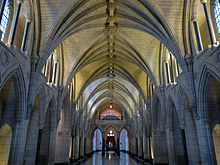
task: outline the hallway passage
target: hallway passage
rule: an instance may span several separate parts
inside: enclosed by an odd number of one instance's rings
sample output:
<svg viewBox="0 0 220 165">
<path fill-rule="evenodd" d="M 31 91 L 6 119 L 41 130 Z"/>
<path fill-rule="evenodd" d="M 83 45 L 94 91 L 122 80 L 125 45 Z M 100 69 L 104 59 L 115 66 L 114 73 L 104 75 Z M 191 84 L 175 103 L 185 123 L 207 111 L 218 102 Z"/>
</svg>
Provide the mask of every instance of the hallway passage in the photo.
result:
<svg viewBox="0 0 220 165">
<path fill-rule="evenodd" d="M 81 164 L 84 165 L 138 165 L 142 164 L 151 165 L 148 163 L 143 163 L 135 161 L 134 159 L 130 157 L 128 153 L 125 153 L 121 152 L 119 157 L 117 154 L 116 156 L 115 152 L 110 152 L 105 154 L 105 156 L 102 156 L 102 152 L 96 152 L 98 153 L 94 153 L 93 156 L 84 163 Z"/>
</svg>

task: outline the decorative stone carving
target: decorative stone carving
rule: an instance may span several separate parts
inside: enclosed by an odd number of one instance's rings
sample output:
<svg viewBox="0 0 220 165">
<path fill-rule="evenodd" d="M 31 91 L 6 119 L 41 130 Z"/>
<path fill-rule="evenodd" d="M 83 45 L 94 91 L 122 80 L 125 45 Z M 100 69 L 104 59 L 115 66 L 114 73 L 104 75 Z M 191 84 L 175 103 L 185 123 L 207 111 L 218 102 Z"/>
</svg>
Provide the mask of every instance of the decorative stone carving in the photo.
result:
<svg viewBox="0 0 220 165">
<path fill-rule="evenodd" d="M 10 57 L 8 53 L 6 52 L 4 52 L 0 54 L 0 60 L 3 65 L 8 65 L 10 61 Z"/>
<path fill-rule="evenodd" d="M 30 118 L 32 109 L 34 105 L 33 103 L 29 103 L 27 106 L 27 108 L 26 117 L 24 118 L 29 119 Z"/>
</svg>

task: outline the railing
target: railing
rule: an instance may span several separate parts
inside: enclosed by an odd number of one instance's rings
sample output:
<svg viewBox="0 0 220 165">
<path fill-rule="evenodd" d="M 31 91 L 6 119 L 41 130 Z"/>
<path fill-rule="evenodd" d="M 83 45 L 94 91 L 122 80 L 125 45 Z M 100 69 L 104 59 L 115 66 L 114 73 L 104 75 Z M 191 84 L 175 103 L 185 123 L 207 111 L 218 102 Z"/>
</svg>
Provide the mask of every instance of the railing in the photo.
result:
<svg viewBox="0 0 220 165">
<path fill-rule="evenodd" d="M 99 120 L 123 120 L 123 117 L 121 116 L 101 116 L 100 115 Z"/>
</svg>

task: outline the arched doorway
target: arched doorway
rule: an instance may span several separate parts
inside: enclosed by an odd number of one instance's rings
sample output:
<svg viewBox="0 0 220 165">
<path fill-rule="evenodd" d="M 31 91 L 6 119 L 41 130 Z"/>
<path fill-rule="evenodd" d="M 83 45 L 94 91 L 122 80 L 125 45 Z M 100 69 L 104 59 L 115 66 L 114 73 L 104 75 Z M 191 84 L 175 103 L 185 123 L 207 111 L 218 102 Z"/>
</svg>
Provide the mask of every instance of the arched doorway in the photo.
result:
<svg viewBox="0 0 220 165">
<path fill-rule="evenodd" d="M 9 164 L 10 160 L 9 157 L 13 155 L 13 156 L 17 153 L 13 153 L 12 149 L 16 145 L 16 138 L 19 138 L 13 135 L 16 130 L 17 129 L 13 129 L 16 123 L 16 120 L 20 114 L 18 113 L 20 110 L 20 104 L 22 100 L 22 94 L 19 90 L 17 77 L 13 74 L 6 82 L 2 88 L 0 92 L 0 163 L 1 165 L 5 165 Z"/>
<path fill-rule="evenodd" d="M 120 138 L 119 143 L 121 152 L 122 151 L 129 151 L 129 142 L 128 133 L 126 129 L 122 129 L 120 134 Z"/>
<path fill-rule="evenodd" d="M 93 142 L 93 151 L 101 151 L 102 149 L 102 141 L 103 137 L 102 139 L 102 134 L 100 130 L 101 129 L 97 129 L 94 131 Z"/>
<path fill-rule="evenodd" d="M 11 143 L 12 135 L 12 131 L 11 127 L 7 124 L 2 127 L 1 126 L 0 133 L 0 149 L 1 147 L 0 154 L 0 165 L 8 165 L 9 156 L 10 152 Z"/>
<path fill-rule="evenodd" d="M 113 127 L 109 127 L 105 132 L 104 136 L 105 138 L 105 142 L 104 146 L 106 151 L 114 151 L 118 150 L 118 140 L 117 142 L 118 138 L 117 133 L 115 129 Z"/>
</svg>

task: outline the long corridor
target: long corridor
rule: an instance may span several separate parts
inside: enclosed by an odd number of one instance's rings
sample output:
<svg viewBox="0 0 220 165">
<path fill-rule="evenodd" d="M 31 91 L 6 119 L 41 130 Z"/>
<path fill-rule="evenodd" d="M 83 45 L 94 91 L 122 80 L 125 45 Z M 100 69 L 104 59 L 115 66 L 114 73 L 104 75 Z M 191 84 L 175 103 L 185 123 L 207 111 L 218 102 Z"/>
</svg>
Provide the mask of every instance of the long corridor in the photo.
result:
<svg viewBox="0 0 220 165">
<path fill-rule="evenodd" d="M 113 152 L 106 153 L 105 156 L 102 156 L 102 152 L 96 152 L 98 153 L 94 153 L 92 157 L 85 162 L 80 164 L 83 165 L 138 165 L 143 164 L 149 165 L 151 164 L 147 163 L 138 162 L 129 156 L 129 154 L 121 152 L 119 157 L 118 155 L 117 155 Z"/>
</svg>

